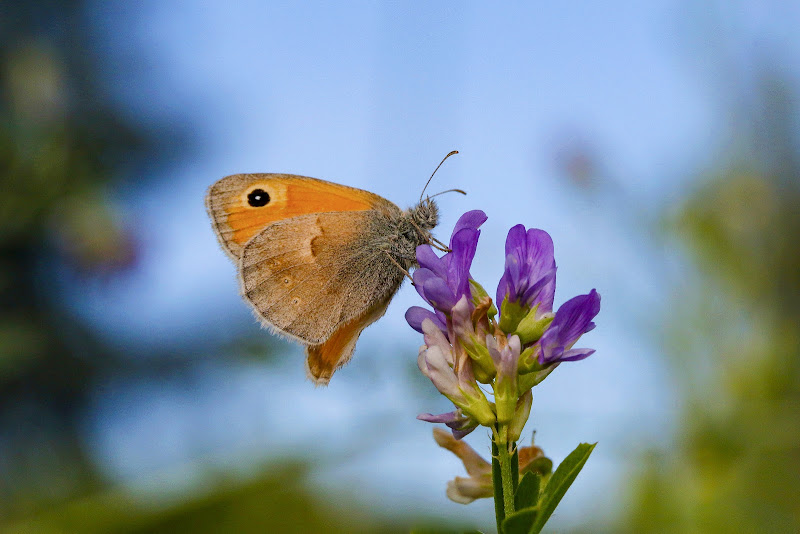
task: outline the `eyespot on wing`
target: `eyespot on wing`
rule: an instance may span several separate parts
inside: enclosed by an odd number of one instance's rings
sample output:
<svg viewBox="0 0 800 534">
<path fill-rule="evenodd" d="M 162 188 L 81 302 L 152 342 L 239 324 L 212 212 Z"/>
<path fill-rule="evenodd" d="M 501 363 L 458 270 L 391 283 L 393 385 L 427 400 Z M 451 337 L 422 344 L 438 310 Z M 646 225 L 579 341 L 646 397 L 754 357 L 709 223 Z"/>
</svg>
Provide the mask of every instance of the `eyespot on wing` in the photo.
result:
<svg viewBox="0 0 800 534">
<path fill-rule="evenodd" d="M 238 259 L 245 244 L 268 225 L 278 221 L 315 213 L 361 211 L 376 209 L 400 211 L 392 202 L 370 192 L 304 176 L 284 174 L 236 174 L 221 179 L 210 187 L 206 197 L 207 209 L 217 236 L 224 250 L 234 259 Z"/>
</svg>

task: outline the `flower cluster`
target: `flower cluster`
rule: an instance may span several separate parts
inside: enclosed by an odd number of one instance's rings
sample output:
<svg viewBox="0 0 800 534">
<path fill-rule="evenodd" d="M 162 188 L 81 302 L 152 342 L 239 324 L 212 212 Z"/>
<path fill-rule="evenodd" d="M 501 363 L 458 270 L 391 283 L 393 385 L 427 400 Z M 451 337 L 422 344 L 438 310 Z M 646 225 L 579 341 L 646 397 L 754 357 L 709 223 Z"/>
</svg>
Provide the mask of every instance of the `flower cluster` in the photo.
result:
<svg viewBox="0 0 800 534">
<path fill-rule="evenodd" d="M 432 309 L 414 306 L 407 311 L 406 318 L 411 327 L 424 335 L 424 344 L 419 350 L 418 367 L 456 407 L 454 411 L 440 415 L 424 414 L 418 417 L 426 421 L 446 424 L 458 440 L 482 424 L 500 433 L 500 442 L 517 441 L 530 412 L 532 399 L 531 388 L 540 382 L 562 362 L 579 360 L 590 356 L 594 349 L 572 348 L 581 336 L 595 327 L 593 320 L 600 308 L 600 295 L 594 290 L 569 300 L 553 313 L 556 273 L 552 239 L 545 231 L 517 225 L 509 231 L 505 247 L 505 268 L 496 291 L 496 302 L 469 274 L 480 234 L 479 227 L 488 219 L 483 212 L 477 210 L 464 213 L 456 225 L 449 244 L 450 251 L 440 258 L 428 244 L 418 247 L 416 253 L 420 267 L 413 274 L 414 287 Z M 491 385 L 493 402 L 489 400 L 479 384 Z"/>
</svg>

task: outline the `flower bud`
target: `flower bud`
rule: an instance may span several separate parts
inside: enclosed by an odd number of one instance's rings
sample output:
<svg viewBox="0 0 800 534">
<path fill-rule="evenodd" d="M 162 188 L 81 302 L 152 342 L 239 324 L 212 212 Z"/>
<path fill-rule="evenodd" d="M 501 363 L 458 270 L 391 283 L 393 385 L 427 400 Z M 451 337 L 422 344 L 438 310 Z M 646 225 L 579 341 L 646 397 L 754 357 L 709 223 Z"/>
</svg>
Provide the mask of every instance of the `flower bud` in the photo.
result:
<svg viewBox="0 0 800 534">
<path fill-rule="evenodd" d="M 542 382 L 561 362 L 557 362 L 542 369 L 524 374 L 520 374 L 518 378 L 518 392 L 520 395 Z"/>
<path fill-rule="evenodd" d="M 475 377 L 478 382 L 486 384 L 490 382 L 495 377 L 496 373 L 492 359 L 488 349 L 482 344 L 478 342 L 476 336 L 471 336 L 465 340 L 460 340 L 465 351 L 473 361 L 473 372 Z"/>
<path fill-rule="evenodd" d="M 554 318 L 554 314 L 549 314 L 539 317 L 537 315 L 539 304 L 536 304 L 528 313 L 525 317 L 521 319 L 517 325 L 514 333 L 519 336 L 524 346 L 539 340 L 542 336 L 547 328 L 552 322 Z"/>
<path fill-rule="evenodd" d="M 465 296 L 452 308 L 452 328 L 456 335 L 454 343 L 459 345 L 473 361 L 473 371 L 476 379 L 482 383 L 489 383 L 495 374 L 495 368 L 488 350 L 478 337 L 473 323 L 471 305 Z"/>
<path fill-rule="evenodd" d="M 476 308 L 480 308 L 487 301 L 492 304 L 488 308 L 486 313 L 490 319 L 493 319 L 498 310 L 492 302 L 491 298 L 484 288 L 479 283 L 472 279 L 469 279 L 469 282 L 471 290 L 473 304 Z"/>
<path fill-rule="evenodd" d="M 517 389 L 517 372 L 520 349 L 520 342 L 518 336 L 511 336 L 510 338 L 500 337 L 498 341 L 494 336 L 486 335 L 486 345 L 491 355 L 497 370 L 497 375 L 494 385 L 495 402 L 498 422 L 502 424 L 507 423 L 513 418 L 518 398 Z"/>
<path fill-rule="evenodd" d="M 521 434 L 530 414 L 532 403 L 532 391 L 529 389 L 519 397 L 514 415 L 509 425 L 508 432 L 508 440 L 512 442 L 518 441 Z"/>
<path fill-rule="evenodd" d="M 502 302 L 501 305 L 500 319 L 498 325 L 499 327 L 504 333 L 509 334 L 514 333 L 518 325 L 525 317 L 527 315 L 528 309 L 521 304 L 505 298 Z"/>
<path fill-rule="evenodd" d="M 462 404 L 453 401 L 458 407 L 462 408 L 463 412 L 471 416 L 484 426 L 492 426 L 496 421 L 496 417 L 495 412 L 483 392 L 477 384 L 472 371 L 472 363 L 470 359 L 464 359 L 461 363 L 460 368 L 456 371 L 459 387 L 465 399 Z"/>
</svg>

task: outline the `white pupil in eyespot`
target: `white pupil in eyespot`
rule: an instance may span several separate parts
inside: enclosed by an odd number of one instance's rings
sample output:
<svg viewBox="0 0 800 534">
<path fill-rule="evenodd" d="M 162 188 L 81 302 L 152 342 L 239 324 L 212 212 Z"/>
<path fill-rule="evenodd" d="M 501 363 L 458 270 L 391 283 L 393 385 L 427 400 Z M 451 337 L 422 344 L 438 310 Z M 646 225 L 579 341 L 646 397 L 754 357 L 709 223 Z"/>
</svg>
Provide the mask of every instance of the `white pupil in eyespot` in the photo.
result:
<svg viewBox="0 0 800 534">
<path fill-rule="evenodd" d="M 258 188 L 251 191 L 248 195 L 248 204 L 253 207 L 260 207 L 264 206 L 269 203 L 270 197 L 268 193 L 262 189 Z"/>
</svg>

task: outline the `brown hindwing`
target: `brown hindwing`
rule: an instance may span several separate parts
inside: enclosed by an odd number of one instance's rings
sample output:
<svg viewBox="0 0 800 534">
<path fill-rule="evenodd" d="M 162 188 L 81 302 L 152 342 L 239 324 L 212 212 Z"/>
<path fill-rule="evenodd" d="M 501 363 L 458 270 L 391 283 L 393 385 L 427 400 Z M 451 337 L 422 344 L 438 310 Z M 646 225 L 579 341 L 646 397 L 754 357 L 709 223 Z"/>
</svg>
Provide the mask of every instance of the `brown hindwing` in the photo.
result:
<svg viewBox="0 0 800 534">
<path fill-rule="evenodd" d="M 400 286 L 403 276 L 385 252 L 385 238 L 382 234 L 388 215 L 375 210 L 358 212 L 342 212 L 305 215 L 273 223 L 249 241 L 244 247 L 240 261 L 241 291 L 260 319 L 269 327 L 309 346 L 309 372 L 318 383 L 326 383 L 337 367 L 349 358 L 361 330 L 382 315 L 391 297 Z"/>
</svg>

